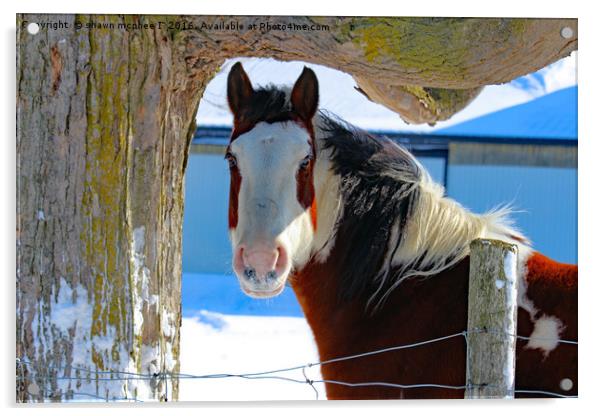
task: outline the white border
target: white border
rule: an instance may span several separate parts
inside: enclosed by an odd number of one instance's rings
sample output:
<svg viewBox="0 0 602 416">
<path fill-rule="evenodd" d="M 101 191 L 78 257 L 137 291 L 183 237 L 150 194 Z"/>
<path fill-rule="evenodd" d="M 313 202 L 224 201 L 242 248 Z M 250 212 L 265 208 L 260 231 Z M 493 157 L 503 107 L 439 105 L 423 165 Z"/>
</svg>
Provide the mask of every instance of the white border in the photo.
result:
<svg viewBox="0 0 602 416">
<path fill-rule="evenodd" d="M 600 102 L 600 27 L 599 14 L 591 2 L 533 2 L 510 0 L 495 3 L 460 0 L 449 1 L 401 2 L 395 6 L 388 2 L 371 0 L 358 4 L 340 1 L 306 0 L 298 2 L 234 0 L 227 3 L 215 0 L 211 2 L 171 0 L 166 2 L 109 0 L 98 2 L 74 2 L 66 0 L 44 1 L 3 1 L 2 25 L 3 41 L 2 90 L 5 94 L 1 113 L 5 130 L 1 160 L 4 197 L 1 219 L 4 247 L 2 256 L 4 291 L 4 341 L 2 345 L 2 404 L 14 411 L 31 412 L 39 407 L 14 407 L 14 343 L 15 197 L 15 64 L 15 12 L 49 12 L 167 14 L 210 14 L 363 15 L 523 17 L 575 17 L 579 18 L 579 235 L 579 260 L 581 272 L 580 309 L 580 400 L 535 400 L 483 402 L 437 401 L 392 403 L 388 402 L 294 403 L 205 404 L 201 403 L 167 404 L 169 411 L 193 410 L 195 414 L 206 412 L 211 415 L 238 412 L 257 414 L 307 414 L 318 409 L 351 414 L 363 414 L 375 407 L 380 414 L 396 414 L 414 412 L 440 414 L 469 414 L 486 412 L 491 415 L 528 411 L 558 414 L 580 413 L 598 404 L 601 368 L 599 358 L 600 328 L 599 298 L 602 294 L 599 246 L 600 224 L 598 180 L 601 176 L 602 137 L 599 120 Z M 44 409 L 53 414 L 97 413 L 108 407 L 125 407 L 121 405 L 80 406 L 50 406 Z M 148 414 L 165 414 L 164 405 L 145 405 L 116 410 Z"/>
</svg>

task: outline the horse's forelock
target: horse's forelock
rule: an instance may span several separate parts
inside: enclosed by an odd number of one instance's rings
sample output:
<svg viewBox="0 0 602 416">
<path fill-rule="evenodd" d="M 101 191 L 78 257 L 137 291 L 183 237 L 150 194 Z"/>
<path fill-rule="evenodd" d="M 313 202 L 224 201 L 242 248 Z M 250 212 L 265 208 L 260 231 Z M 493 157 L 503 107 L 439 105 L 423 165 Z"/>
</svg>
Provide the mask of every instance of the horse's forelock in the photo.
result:
<svg viewBox="0 0 602 416">
<path fill-rule="evenodd" d="M 314 135 L 314 129 L 312 121 L 304 118 L 293 110 L 290 100 L 291 88 L 269 85 L 255 90 L 253 94 L 246 104 L 235 117 L 233 121 L 233 130 L 231 135 L 230 142 L 234 141 L 237 137 L 253 129 L 258 123 L 263 122 L 272 123 L 293 121 L 306 129 L 313 141 Z"/>
</svg>

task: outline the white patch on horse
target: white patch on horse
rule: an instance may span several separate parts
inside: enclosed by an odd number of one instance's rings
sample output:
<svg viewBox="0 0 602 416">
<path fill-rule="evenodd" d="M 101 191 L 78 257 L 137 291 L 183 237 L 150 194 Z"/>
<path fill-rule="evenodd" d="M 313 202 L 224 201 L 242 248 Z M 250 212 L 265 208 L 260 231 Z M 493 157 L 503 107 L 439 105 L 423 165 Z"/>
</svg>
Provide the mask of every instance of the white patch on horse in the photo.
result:
<svg viewBox="0 0 602 416">
<path fill-rule="evenodd" d="M 322 149 L 323 143 L 318 137 L 316 147 L 317 157 L 314 169 L 314 182 L 316 195 L 317 211 L 317 230 L 314 238 L 312 250 L 317 261 L 322 263 L 326 261 L 334 245 L 336 238 L 336 223 L 342 214 L 343 209 L 342 200 L 340 193 L 340 176 L 333 173 L 331 169 L 330 155 L 328 151 Z"/>
<path fill-rule="evenodd" d="M 560 320 L 553 316 L 547 316 L 545 315 L 534 322 L 534 329 L 529 337 L 529 341 L 525 347 L 531 349 L 540 349 L 543 353 L 545 357 L 558 346 L 560 335 L 564 328 L 564 326 Z"/>
<path fill-rule="evenodd" d="M 526 280 L 528 271 L 526 264 L 526 260 L 521 263 L 519 260 L 519 274 L 521 277 L 518 282 L 518 307 L 522 308 L 529 313 L 531 321 L 535 323 L 535 317 L 538 311 L 533 302 L 527 296 L 527 290 L 528 284 Z M 519 253 L 519 258 L 520 260 L 520 251 Z"/>
</svg>

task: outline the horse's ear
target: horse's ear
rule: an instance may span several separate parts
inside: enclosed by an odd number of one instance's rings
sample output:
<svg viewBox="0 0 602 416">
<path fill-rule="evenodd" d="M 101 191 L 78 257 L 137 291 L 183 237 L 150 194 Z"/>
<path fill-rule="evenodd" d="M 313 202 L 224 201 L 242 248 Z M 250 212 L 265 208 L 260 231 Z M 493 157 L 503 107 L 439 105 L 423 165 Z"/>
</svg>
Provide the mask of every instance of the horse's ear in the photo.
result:
<svg viewBox="0 0 602 416">
<path fill-rule="evenodd" d="M 228 76 L 227 87 L 228 104 L 236 120 L 237 119 L 241 111 L 249 102 L 254 93 L 252 85 L 241 63 L 237 61 L 231 69 Z"/>
<path fill-rule="evenodd" d="M 319 98 L 318 87 L 318 81 L 316 75 L 310 68 L 304 67 L 303 71 L 295 83 L 291 93 L 291 102 L 293 111 L 299 115 L 302 119 L 307 121 L 311 120 L 317 110 Z"/>
</svg>

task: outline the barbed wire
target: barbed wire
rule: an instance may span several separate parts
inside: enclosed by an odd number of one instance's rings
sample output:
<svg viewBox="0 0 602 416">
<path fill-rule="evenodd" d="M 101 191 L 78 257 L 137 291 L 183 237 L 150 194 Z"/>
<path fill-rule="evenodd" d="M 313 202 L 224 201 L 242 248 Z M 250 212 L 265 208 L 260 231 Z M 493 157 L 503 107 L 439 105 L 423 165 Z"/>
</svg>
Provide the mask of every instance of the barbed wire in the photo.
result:
<svg viewBox="0 0 602 416">
<path fill-rule="evenodd" d="M 487 328 L 473 328 L 467 330 L 429 340 L 400 345 L 306 364 L 260 372 L 240 373 L 222 373 L 198 375 L 185 373 L 162 372 L 145 374 L 128 371 L 110 370 L 97 370 L 71 365 L 48 365 L 46 369 L 63 370 L 73 370 L 87 373 L 87 376 L 68 376 L 48 375 L 40 378 L 48 380 L 81 381 L 142 381 L 176 379 L 181 380 L 204 379 L 240 378 L 249 380 L 264 379 L 269 379 L 309 385 L 314 391 L 318 400 L 320 395 L 313 384 L 319 383 L 340 385 L 348 387 L 387 387 L 403 389 L 424 388 L 438 388 L 456 390 L 479 388 L 501 389 L 498 385 L 474 385 L 469 383 L 462 385 L 452 385 L 432 383 L 402 384 L 375 381 L 359 382 L 353 383 L 339 380 L 311 379 L 306 375 L 305 370 L 317 366 L 321 366 L 343 361 L 356 359 L 404 349 L 414 348 L 462 336 L 466 341 L 468 333 L 493 334 L 513 337 L 524 340 L 553 341 L 560 343 L 572 345 L 578 345 L 577 341 L 552 338 L 534 337 L 528 337 Z M 104 401 L 128 401 L 143 402 L 143 400 L 129 397 L 114 397 L 110 399 L 93 393 L 71 391 L 65 392 L 57 392 L 47 391 L 48 397 L 53 398 L 59 396 L 86 396 Z M 578 396 L 568 395 L 542 390 L 513 389 L 506 392 L 508 395 L 521 394 L 538 394 L 561 398 L 577 398 Z M 298 370 L 302 371 L 303 379 L 281 376 L 276 374 Z M 34 365 L 31 361 L 16 358 L 17 365 Z M 24 375 L 15 377 L 19 381 L 24 381 L 33 377 Z M 39 374 L 34 374 L 33 378 L 40 379 Z M 97 377 L 109 375 L 110 377 Z"/>
</svg>

